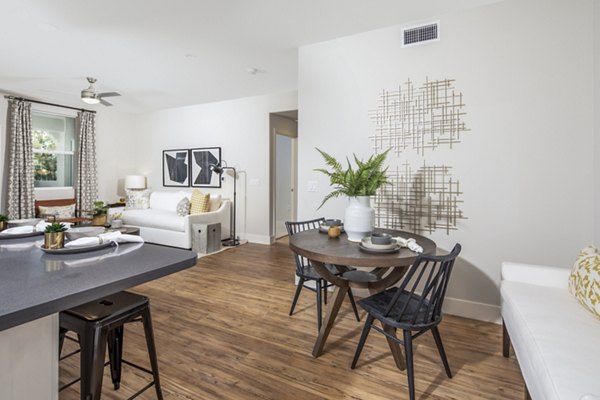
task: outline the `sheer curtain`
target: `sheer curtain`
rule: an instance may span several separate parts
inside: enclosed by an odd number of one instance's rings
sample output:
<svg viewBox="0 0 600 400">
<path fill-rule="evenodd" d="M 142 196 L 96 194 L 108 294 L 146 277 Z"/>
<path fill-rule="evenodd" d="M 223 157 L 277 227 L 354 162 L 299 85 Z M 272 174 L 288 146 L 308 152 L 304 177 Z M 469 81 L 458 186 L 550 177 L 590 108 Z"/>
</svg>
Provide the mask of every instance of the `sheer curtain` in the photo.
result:
<svg viewBox="0 0 600 400">
<path fill-rule="evenodd" d="M 77 209 L 82 210 L 91 210 L 95 201 L 97 201 L 97 190 L 98 192 L 97 177 L 96 144 L 95 123 L 95 113 L 83 111 L 78 113 L 78 140 L 79 144 L 77 158 L 77 178 L 76 191 Z"/>
<path fill-rule="evenodd" d="M 7 211 L 9 219 L 31 218 L 35 217 L 34 180 L 33 151 L 32 142 L 31 103 L 21 100 L 11 99 L 9 102 L 9 128 L 8 132 L 9 140 L 8 146 L 9 150 L 9 158 L 7 180 Z"/>
</svg>

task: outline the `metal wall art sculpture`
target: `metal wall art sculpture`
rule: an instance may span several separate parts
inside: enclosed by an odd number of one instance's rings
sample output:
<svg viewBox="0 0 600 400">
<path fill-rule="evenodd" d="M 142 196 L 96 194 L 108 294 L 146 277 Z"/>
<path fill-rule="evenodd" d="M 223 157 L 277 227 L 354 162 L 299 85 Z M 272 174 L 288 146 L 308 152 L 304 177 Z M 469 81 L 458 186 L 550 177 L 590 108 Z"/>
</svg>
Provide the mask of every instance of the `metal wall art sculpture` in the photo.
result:
<svg viewBox="0 0 600 400">
<path fill-rule="evenodd" d="M 421 86 L 416 87 L 410 79 L 393 91 L 384 90 L 380 95 L 377 108 L 370 112 L 370 116 L 375 122 L 375 134 L 371 137 L 376 151 L 383 151 L 391 147 L 397 155 L 407 149 L 411 149 L 422 155 L 427 151 L 443 146 L 451 149 L 456 143 L 460 143 L 460 133 L 467 130 L 463 118 L 465 113 L 462 93 L 455 91 L 454 80 L 449 79 L 429 81 L 427 78 Z"/>
<path fill-rule="evenodd" d="M 459 206 L 462 202 L 459 181 L 450 174 L 451 167 L 444 165 L 428 165 L 425 161 L 414 173 L 409 162 L 409 152 L 422 159 L 430 151 L 449 151 L 460 142 L 460 134 L 468 130 L 462 118 L 466 115 L 462 92 L 455 91 L 453 79 L 447 79 L 430 81 L 426 78 L 422 85 L 416 85 L 409 79 L 395 91 L 384 90 L 379 97 L 377 108 L 368 113 L 375 125 L 375 133 L 370 137 L 376 152 L 392 149 L 391 153 L 403 158 L 402 166 L 397 165 L 394 172 L 387 172 L 390 184 L 380 189 L 375 198 L 376 225 L 384 228 L 409 230 L 418 233 L 431 232 L 444 229 L 448 235 L 451 230 L 457 230 L 458 220 L 466 218 Z"/>
<path fill-rule="evenodd" d="M 424 163 L 415 173 L 408 163 L 396 168 L 395 172 L 388 172 L 388 179 L 390 184 L 381 189 L 375 197 L 376 211 L 376 226 L 393 229 L 401 229 L 416 232 L 427 232 L 431 233 L 436 230 L 444 230 L 448 233 L 457 229 L 457 219 L 466 219 L 458 205 L 463 202 L 460 198 L 461 192 L 458 180 L 453 179 L 450 172 L 451 167 L 445 166 L 429 166 Z"/>
</svg>

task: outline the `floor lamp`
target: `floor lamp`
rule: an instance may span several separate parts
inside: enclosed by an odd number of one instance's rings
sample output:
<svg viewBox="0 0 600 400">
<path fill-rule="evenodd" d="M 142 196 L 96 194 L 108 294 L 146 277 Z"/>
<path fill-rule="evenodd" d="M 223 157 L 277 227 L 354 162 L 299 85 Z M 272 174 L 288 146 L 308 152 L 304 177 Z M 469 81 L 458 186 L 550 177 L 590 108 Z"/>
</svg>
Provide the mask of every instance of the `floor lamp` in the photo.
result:
<svg viewBox="0 0 600 400">
<path fill-rule="evenodd" d="M 235 167 L 222 166 L 221 163 L 216 164 L 211 164 L 209 168 L 221 178 L 224 171 L 228 169 L 233 171 L 234 182 L 233 201 L 233 223 L 230 218 L 230 239 L 223 241 L 222 244 L 224 246 L 236 246 L 240 244 L 239 240 L 236 236 L 236 210 L 237 206 L 236 195 L 236 191 L 237 173 Z"/>
</svg>

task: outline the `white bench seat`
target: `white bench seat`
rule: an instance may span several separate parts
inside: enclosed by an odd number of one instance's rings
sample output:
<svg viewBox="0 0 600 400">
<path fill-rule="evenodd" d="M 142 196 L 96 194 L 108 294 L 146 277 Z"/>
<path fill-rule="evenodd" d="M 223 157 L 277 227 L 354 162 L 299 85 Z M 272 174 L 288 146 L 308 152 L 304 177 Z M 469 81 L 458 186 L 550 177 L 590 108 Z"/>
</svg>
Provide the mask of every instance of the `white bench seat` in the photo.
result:
<svg viewBox="0 0 600 400">
<path fill-rule="evenodd" d="M 591 399 L 597 397 L 583 397 L 592 394 L 600 394 L 600 320 L 583 308 L 568 290 L 568 278 L 570 273 L 569 269 L 510 263 L 503 263 L 502 270 L 501 296 L 502 300 L 502 317 L 521 369 L 529 394 L 533 400 L 566 400 Z"/>
</svg>

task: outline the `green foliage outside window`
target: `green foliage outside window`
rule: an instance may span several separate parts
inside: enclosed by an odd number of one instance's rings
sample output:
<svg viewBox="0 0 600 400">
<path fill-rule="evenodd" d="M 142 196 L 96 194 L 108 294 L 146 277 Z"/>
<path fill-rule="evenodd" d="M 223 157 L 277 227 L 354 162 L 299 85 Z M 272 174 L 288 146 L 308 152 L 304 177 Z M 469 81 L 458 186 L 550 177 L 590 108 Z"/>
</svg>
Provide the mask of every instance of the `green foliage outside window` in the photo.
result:
<svg viewBox="0 0 600 400">
<path fill-rule="evenodd" d="M 34 153 L 34 179 L 40 181 L 57 181 L 57 158 L 55 154 L 39 153 Z M 54 138 L 48 132 L 37 130 L 33 130 L 33 148 L 39 150 L 44 150 L 49 151 L 56 150 L 57 146 Z"/>
</svg>

